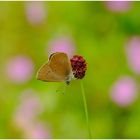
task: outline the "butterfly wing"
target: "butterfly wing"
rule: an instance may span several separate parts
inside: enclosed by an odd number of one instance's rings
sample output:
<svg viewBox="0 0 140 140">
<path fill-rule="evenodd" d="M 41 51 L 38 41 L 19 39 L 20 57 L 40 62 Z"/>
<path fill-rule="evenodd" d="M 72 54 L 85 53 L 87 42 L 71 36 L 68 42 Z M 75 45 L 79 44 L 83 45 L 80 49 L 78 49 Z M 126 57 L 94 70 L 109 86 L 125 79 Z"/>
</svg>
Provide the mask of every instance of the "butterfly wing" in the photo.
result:
<svg viewBox="0 0 140 140">
<path fill-rule="evenodd" d="M 49 61 L 48 63 L 43 65 L 38 72 L 37 77 L 38 81 L 39 80 L 50 82 L 57 82 L 66 81 L 68 79 L 71 72 L 71 68 L 69 60 L 67 54 L 58 52 L 56 53 L 54 53 L 50 56 Z"/>
<path fill-rule="evenodd" d="M 54 73 L 52 71 L 48 64 L 49 63 L 47 63 L 43 65 L 39 70 L 37 74 L 37 79 L 43 81 L 49 82 L 50 81 L 56 81 L 56 82 L 60 79 L 56 78 L 56 77 Z"/>
<path fill-rule="evenodd" d="M 55 74 L 61 77 L 61 79 L 67 80 L 68 77 L 71 73 L 71 67 L 69 59 L 66 53 L 64 53 L 60 52 L 62 53 L 59 52 L 55 53 L 52 55 L 51 56 L 50 61 L 50 65 L 49 63 L 50 67 Z"/>
</svg>

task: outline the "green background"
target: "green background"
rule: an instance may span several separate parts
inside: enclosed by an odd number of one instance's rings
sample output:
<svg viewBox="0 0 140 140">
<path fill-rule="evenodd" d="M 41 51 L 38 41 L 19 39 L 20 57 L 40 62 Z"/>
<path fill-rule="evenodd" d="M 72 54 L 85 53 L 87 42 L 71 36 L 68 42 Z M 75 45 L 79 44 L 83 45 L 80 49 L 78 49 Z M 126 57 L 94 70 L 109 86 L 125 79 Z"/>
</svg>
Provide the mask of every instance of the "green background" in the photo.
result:
<svg viewBox="0 0 140 140">
<path fill-rule="evenodd" d="M 134 78 L 138 84 L 140 80 L 138 75 L 132 72 L 129 68 L 124 49 L 125 44 L 131 36 L 140 35 L 140 2 L 131 2 L 131 9 L 125 12 L 114 12 L 109 10 L 106 6 L 106 2 L 43 2 L 46 17 L 41 24 L 33 25 L 27 19 L 25 12 L 25 7 L 30 2 L 0 2 L 0 74 L 1 72 L 0 81 L 0 138 L 33 138 L 24 135 L 25 131 L 17 126 L 13 119 L 14 114 L 18 107 L 20 107 L 21 101 L 20 99 L 23 92 L 29 89 L 35 90 L 35 95 L 40 101 L 41 107 L 43 111 L 37 115 L 36 120 L 43 123 L 49 136 L 45 138 L 87 138 L 88 136 L 86 124 L 82 97 L 80 85 L 80 80 L 73 80 L 69 86 L 67 86 L 65 94 L 57 93 L 56 90 L 60 87 L 65 85 L 62 83 L 47 83 L 36 80 L 36 73 L 38 69 L 48 58 L 48 54 L 46 50 L 49 47 L 48 42 L 54 38 L 65 36 L 72 38 L 76 51 L 75 53 L 83 56 L 86 60 L 88 65 L 86 75 L 83 80 L 87 101 L 91 129 L 93 138 L 140 138 L 140 100 L 137 96 L 137 100 L 132 104 L 125 107 L 121 107 L 113 102 L 110 97 L 109 92 L 112 85 L 119 76 L 124 75 L 128 75 Z M 34 67 L 30 80 L 19 84 L 10 80 L 5 72 L 5 64 L 14 57 L 19 55 L 24 55 L 29 57 L 33 61 Z"/>
</svg>

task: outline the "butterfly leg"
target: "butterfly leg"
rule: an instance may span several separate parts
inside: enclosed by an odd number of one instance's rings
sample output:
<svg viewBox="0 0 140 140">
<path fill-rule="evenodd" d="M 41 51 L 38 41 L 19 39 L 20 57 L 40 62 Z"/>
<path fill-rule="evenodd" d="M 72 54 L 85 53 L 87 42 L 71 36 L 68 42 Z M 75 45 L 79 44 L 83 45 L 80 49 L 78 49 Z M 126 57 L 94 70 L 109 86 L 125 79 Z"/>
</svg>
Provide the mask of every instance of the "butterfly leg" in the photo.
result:
<svg viewBox="0 0 140 140">
<path fill-rule="evenodd" d="M 66 90 L 66 85 L 62 85 L 55 91 L 58 93 L 65 94 Z"/>
</svg>

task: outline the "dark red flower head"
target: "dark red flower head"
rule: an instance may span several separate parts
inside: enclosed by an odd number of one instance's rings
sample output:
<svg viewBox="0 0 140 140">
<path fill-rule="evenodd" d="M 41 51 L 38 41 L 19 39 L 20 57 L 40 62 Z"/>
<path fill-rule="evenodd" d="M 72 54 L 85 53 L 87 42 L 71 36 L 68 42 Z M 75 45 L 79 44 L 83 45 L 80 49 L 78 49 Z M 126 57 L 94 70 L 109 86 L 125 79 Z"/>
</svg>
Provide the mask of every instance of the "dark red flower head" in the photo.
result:
<svg viewBox="0 0 140 140">
<path fill-rule="evenodd" d="M 87 69 L 87 65 L 85 60 L 82 56 L 76 55 L 75 55 L 70 59 L 73 73 L 74 77 L 78 79 L 82 79 L 85 75 L 85 73 Z"/>
</svg>

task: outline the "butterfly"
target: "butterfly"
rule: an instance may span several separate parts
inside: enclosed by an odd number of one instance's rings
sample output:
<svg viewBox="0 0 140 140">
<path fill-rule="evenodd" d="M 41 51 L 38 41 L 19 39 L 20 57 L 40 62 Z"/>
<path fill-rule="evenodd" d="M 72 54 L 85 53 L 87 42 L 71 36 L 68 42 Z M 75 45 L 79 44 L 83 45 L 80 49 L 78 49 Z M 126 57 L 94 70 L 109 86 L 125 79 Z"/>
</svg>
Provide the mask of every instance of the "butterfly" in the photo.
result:
<svg viewBox="0 0 140 140">
<path fill-rule="evenodd" d="M 56 53 L 52 53 L 49 58 L 48 62 L 41 66 L 42 67 L 38 70 L 37 75 L 37 79 L 42 81 L 49 82 L 66 82 L 67 86 L 69 84 L 72 78 L 72 70 L 71 66 L 70 61 L 66 53 L 60 52 L 54 52 Z"/>
</svg>

